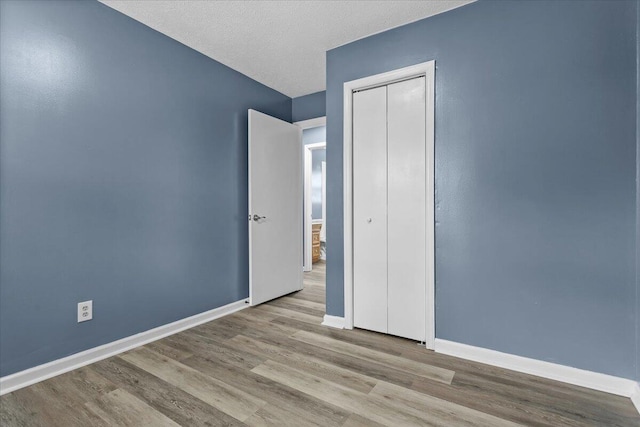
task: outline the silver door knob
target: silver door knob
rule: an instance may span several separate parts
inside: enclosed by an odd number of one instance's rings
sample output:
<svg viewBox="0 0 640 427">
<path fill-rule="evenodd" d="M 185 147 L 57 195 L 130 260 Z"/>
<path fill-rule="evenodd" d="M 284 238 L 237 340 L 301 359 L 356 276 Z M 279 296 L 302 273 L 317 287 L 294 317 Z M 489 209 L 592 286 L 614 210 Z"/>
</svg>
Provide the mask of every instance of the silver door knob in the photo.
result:
<svg viewBox="0 0 640 427">
<path fill-rule="evenodd" d="M 261 219 L 266 219 L 266 216 L 260 216 L 256 214 L 253 215 L 253 220 L 255 221 L 259 221 Z"/>
<path fill-rule="evenodd" d="M 367 220 L 367 223 L 372 223 L 372 218 L 367 218 L 366 222 Z"/>
</svg>

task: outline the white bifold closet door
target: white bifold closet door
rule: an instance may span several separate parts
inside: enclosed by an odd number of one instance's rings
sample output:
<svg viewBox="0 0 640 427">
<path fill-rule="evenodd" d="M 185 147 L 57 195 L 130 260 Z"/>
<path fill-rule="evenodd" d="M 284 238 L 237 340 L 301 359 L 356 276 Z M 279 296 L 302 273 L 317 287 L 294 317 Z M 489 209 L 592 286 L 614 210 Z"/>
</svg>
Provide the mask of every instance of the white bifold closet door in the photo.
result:
<svg viewBox="0 0 640 427">
<path fill-rule="evenodd" d="M 385 86 L 354 93 L 353 98 L 353 238 L 354 287 L 354 326 L 379 332 L 387 333 L 387 145 L 387 88 Z"/>
<path fill-rule="evenodd" d="M 353 194 L 354 326 L 422 341 L 426 339 L 426 183 L 425 78 L 417 78 L 353 93 Z"/>
</svg>

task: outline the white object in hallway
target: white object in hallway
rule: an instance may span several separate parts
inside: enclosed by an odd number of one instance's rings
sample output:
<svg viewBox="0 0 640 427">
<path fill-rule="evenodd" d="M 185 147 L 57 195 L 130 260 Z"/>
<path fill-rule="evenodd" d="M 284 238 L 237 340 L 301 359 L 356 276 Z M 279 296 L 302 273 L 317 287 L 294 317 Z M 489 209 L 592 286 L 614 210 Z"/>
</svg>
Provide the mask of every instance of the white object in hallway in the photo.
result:
<svg viewBox="0 0 640 427">
<path fill-rule="evenodd" d="M 249 272 L 250 304 L 256 305 L 301 289 L 303 285 L 302 270 L 302 166 L 301 131 L 299 127 L 256 111 L 249 109 L 249 129 L 248 148 L 249 170 Z"/>
</svg>

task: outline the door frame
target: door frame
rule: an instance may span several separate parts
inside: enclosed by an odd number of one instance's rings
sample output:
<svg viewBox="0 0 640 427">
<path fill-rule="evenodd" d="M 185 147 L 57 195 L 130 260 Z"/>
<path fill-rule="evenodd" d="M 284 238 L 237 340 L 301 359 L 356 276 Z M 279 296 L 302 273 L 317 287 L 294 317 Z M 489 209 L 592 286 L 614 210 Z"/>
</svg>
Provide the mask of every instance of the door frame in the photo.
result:
<svg viewBox="0 0 640 427">
<path fill-rule="evenodd" d="M 346 82 L 343 87 L 343 103 L 344 109 L 343 124 L 344 128 L 343 141 L 343 204 L 344 248 L 344 304 L 345 328 L 353 329 L 353 192 L 353 122 L 353 92 L 357 91 L 377 87 L 412 78 L 425 76 L 426 126 L 426 193 L 426 229 L 427 233 L 426 244 L 426 335 L 425 340 L 426 348 L 435 349 L 435 195 L 435 154 L 434 150 L 435 128 L 435 60 L 411 66 Z"/>
<path fill-rule="evenodd" d="M 306 272 L 312 271 L 311 240 L 312 229 L 310 221 L 304 221 L 303 240 L 303 246 L 304 250 L 303 257 L 303 271 Z M 307 188 L 307 178 L 306 155 L 307 151 L 302 141 L 304 151 L 303 162 L 304 185 L 303 200 L 303 219 L 307 219 L 307 214 L 311 215 L 311 206 L 307 207 L 307 197 L 310 203 L 310 192 Z M 300 127 L 301 132 L 307 129 L 324 126 L 326 126 L 326 116 L 325 116 L 292 123 Z M 309 173 L 309 186 L 310 184 L 310 171 Z M 324 143 L 326 149 L 326 140 Z M 325 217 L 322 221 L 326 221 Z"/>
<path fill-rule="evenodd" d="M 304 190 L 303 194 L 304 208 L 303 214 L 304 222 L 303 242 L 304 246 L 304 256 L 303 271 L 307 272 L 312 270 L 312 225 L 315 223 L 321 223 L 324 228 L 325 220 L 324 216 L 321 220 L 312 220 L 312 154 L 314 150 L 321 149 L 326 149 L 326 141 L 305 145 L 303 145 L 304 153 Z M 324 205 L 323 210 L 324 213 Z"/>
</svg>

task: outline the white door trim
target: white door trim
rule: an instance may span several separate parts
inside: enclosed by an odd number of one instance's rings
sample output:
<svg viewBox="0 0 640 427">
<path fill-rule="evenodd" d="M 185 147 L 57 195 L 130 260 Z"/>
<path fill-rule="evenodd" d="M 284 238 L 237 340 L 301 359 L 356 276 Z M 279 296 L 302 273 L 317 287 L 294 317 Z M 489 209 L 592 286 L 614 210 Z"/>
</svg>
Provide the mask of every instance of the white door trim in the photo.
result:
<svg viewBox="0 0 640 427">
<path fill-rule="evenodd" d="M 326 126 L 326 116 L 315 118 L 296 122 L 292 123 L 295 124 L 299 126 L 302 130 L 317 127 Z"/>
<path fill-rule="evenodd" d="M 304 193 L 303 197 L 304 201 L 304 209 L 303 213 L 304 223 L 303 244 L 304 250 L 303 271 L 307 272 L 312 270 L 312 228 L 313 220 L 311 219 L 312 213 L 312 165 L 312 152 L 313 150 L 326 148 L 326 142 L 320 142 L 311 144 L 304 145 Z M 323 226 L 325 218 L 322 218 Z"/>
<path fill-rule="evenodd" d="M 434 232 L 435 200 L 434 196 L 435 186 L 434 130 L 435 116 L 435 61 L 428 61 L 423 63 L 384 73 L 346 82 L 343 89 L 344 104 L 343 167 L 343 198 L 344 242 L 344 298 L 345 328 L 353 329 L 353 153 L 352 122 L 353 112 L 352 95 L 354 91 L 380 86 L 415 77 L 425 76 L 426 124 L 426 170 L 427 205 L 426 214 L 427 245 L 426 250 L 427 258 L 426 262 L 427 272 L 426 295 L 426 348 L 435 349 L 435 236 Z"/>
</svg>

